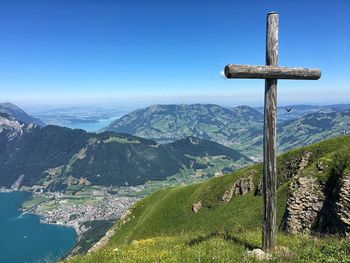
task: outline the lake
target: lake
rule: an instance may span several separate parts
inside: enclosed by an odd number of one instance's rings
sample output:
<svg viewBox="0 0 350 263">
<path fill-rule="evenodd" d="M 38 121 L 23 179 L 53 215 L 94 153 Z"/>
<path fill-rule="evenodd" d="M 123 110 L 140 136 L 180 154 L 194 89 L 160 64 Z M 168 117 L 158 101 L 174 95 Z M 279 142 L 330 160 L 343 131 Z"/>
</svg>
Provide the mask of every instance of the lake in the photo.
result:
<svg viewBox="0 0 350 263">
<path fill-rule="evenodd" d="M 40 217 L 29 214 L 24 214 L 19 210 L 23 202 L 30 198 L 31 194 L 26 192 L 11 192 L 9 193 L 0 193 L 0 262 L 18 263 L 25 262 L 43 262 L 48 259 L 52 262 L 71 251 L 76 241 L 77 236 L 73 228 L 55 225 L 44 224 L 40 223 Z"/>
<path fill-rule="evenodd" d="M 108 117 L 110 118 L 97 119 L 99 120 L 91 121 L 78 121 L 80 120 L 73 121 L 65 126 L 72 129 L 82 129 L 88 132 L 97 132 L 101 129 L 109 125 L 110 123 L 119 118 L 120 117 Z"/>
</svg>

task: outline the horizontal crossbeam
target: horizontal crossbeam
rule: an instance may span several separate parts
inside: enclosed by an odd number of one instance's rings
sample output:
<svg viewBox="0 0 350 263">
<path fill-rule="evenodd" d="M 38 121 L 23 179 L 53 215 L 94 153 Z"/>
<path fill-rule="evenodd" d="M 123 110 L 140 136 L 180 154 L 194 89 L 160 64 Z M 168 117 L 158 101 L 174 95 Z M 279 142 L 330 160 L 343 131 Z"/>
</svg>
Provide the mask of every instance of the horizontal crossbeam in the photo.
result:
<svg viewBox="0 0 350 263">
<path fill-rule="evenodd" d="M 258 66 L 244 65 L 230 64 L 225 67 L 224 73 L 227 78 L 241 78 L 264 79 L 286 79 L 309 80 L 315 80 L 319 79 L 321 75 L 321 71 L 319 69 L 303 68 L 296 68 L 273 66 Z"/>
</svg>

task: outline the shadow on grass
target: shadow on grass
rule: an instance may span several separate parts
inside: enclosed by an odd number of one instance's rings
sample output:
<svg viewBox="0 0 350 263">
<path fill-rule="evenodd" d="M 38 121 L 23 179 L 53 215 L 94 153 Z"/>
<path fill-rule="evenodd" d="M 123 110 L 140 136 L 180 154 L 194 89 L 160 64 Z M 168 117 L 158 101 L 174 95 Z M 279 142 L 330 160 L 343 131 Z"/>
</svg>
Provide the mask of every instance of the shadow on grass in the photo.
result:
<svg viewBox="0 0 350 263">
<path fill-rule="evenodd" d="M 257 248 L 259 247 L 253 246 L 253 245 L 234 236 L 230 234 L 226 233 L 223 234 L 218 232 L 219 231 L 215 231 L 205 236 L 199 236 L 196 238 L 190 240 L 187 244 L 187 245 L 192 246 L 196 245 L 209 240 L 216 237 L 222 238 L 226 241 L 232 242 L 240 246 L 242 246 L 250 250 Z"/>
</svg>

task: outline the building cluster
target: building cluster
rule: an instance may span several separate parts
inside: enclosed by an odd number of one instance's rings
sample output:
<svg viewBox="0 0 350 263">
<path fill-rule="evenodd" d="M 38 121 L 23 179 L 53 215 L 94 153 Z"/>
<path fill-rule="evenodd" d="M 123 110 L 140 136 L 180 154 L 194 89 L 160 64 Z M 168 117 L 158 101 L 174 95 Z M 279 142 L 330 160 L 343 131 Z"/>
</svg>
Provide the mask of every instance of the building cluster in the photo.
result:
<svg viewBox="0 0 350 263">
<path fill-rule="evenodd" d="M 44 223 L 59 224 L 74 227 L 79 237 L 84 232 L 89 229 L 83 223 L 100 220 L 108 220 L 120 218 L 123 213 L 135 203 L 136 199 L 133 197 L 128 197 L 110 194 L 105 194 L 102 198 L 102 196 L 95 200 L 88 202 L 80 202 L 80 200 L 72 200 L 61 193 L 50 193 L 49 196 L 50 202 L 53 203 L 52 208 L 48 208 L 46 203 L 39 204 L 30 211 L 33 213 L 42 216 L 42 220 Z"/>
</svg>

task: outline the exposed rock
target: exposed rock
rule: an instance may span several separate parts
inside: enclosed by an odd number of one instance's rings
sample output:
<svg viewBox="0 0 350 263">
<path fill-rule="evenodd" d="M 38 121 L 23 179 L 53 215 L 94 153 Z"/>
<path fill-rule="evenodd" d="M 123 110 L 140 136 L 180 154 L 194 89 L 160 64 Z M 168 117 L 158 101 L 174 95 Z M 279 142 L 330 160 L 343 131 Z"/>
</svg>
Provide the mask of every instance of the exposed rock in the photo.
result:
<svg viewBox="0 0 350 263">
<path fill-rule="evenodd" d="M 307 165 L 309 161 L 311 156 L 312 156 L 312 153 L 310 152 L 304 151 L 301 160 L 299 164 L 299 168 L 297 174 L 298 176 L 302 170 L 303 172 L 303 170 Z"/>
<path fill-rule="evenodd" d="M 263 193 L 263 182 L 262 177 L 259 182 L 259 184 L 254 194 L 255 195 L 262 195 Z"/>
<path fill-rule="evenodd" d="M 278 177 L 278 187 L 292 178 L 297 177 L 299 177 L 304 169 L 308 164 L 313 154 L 312 152 L 304 151 L 301 157 L 295 158 L 288 163 L 287 165 L 287 169 L 281 174 L 281 173 L 277 175 Z M 254 194 L 257 195 L 263 195 L 263 176 L 261 176 L 261 180 L 260 178 L 259 184 Z"/>
<path fill-rule="evenodd" d="M 202 205 L 201 201 L 197 202 L 199 203 L 194 203 L 192 207 L 192 211 L 195 213 L 196 213 L 201 209 Z"/>
<path fill-rule="evenodd" d="M 302 232 L 307 233 L 314 232 L 324 234 L 337 234 L 345 236 L 350 234 L 350 172 L 346 171 L 342 176 L 332 175 L 324 186 L 321 186 L 315 177 L 310 176 L 306 177 L 297 177 L 292 182 L 289 189 L 290 193 L 287 203 L 286 210 L 281 225 L 281 229 L 291 233 L 295 233 Z"/>
<path fill-rule="evenodd" d="M 346 235 L 350 235 L 350 173 L 348 174 L 344 174 L 341 179 L 339 185 L 339 189 L 338 200 L 336 203 L 335 207 L 337 215 L 344 226 L 344 231 Z"/>
<path fill-rule="evenodd" d="M 229 189 L 225 191 L 221 199 L 223 202 L 227 202 L 230 201 L 233 195 L 237 196 L 238 195 L 244 195 L 254 190 L 253 177 L 254 176 L 248 176 L 250 177 L 245 177 L 237 179 L 233 185 Z"/>
<path fill-rule="evenodd" d="M 321 188 L 316 178 L 312 177 L 298 177 L 290 184 L 290 194 L 288 199 L 285 214 L 281 226 L 282 229 L 288 232 L 293 233 L 303 232 L 309 233 L 314 225 L 317 223 L 318 215 L 322 208 L 324 199 L 324 196 L 321 190 Z"/>
<path fill-rule="evenodd" d="M 287 163 L 285 169 L 282 170 L 282 173 L 278 174 L 278 185 L 280 185 L 292 178 L 296 176 L 300 176 L 302 174 L 301 173 L 308 164 L 313 154 L 312 152 L 304 151 L 303 151 L 301 156 L 293 158 Z"/>
<path fill-rule="evenodd" d="M 260 261 L 262 261 L 271 260 L 272 256 L 271 254 L 267 253 L 260 249 L 253 249 L 252 251 L 248 251 L 247 254 L 250 257 L 252 257 Z"/>
<path fill-rule="evenodd" d="M 323 172 L 326 168 L 326 164 L 325 166 L 324 162 L 320 161 L 318 163 L 317 161 L 316 167 L 319 172 Z"/>
</svg>

